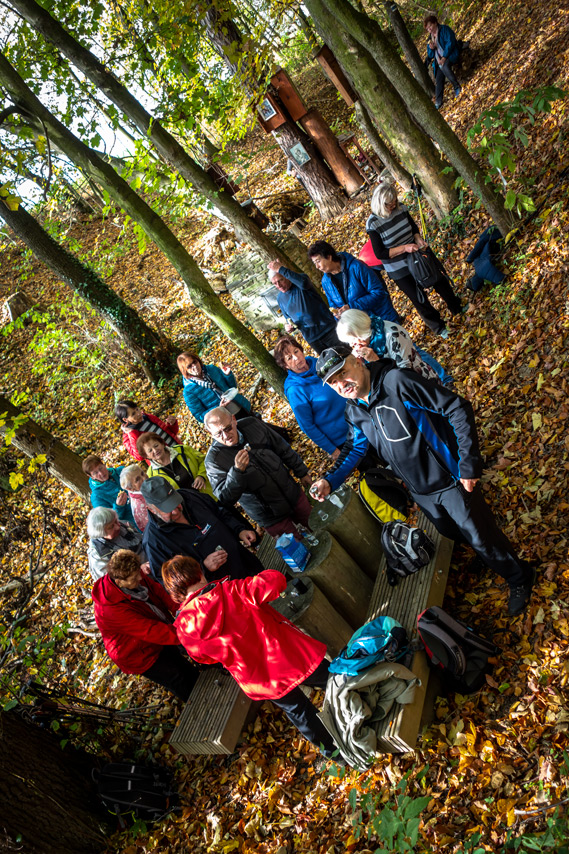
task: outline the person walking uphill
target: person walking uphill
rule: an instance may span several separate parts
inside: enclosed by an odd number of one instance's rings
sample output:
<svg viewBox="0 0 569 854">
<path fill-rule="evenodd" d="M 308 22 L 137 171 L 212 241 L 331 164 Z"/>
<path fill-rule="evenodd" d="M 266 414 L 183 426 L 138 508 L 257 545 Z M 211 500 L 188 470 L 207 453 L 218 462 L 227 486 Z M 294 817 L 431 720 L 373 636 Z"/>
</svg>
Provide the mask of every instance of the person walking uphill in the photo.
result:
<svg viewBox="0 0 569 854">
<path fill-rule="evenodd" d="M 329 757 L 338 749 L 334 741 L 317 714 L 317 710 L 301 690 L 301 685 L 326 688 L 328 673 L 325 644 L 304 633 L 269 605 L 285 590 L 287 584 L 285 576 L 273 569 L 265 570 L 253 578 L 233 581 L 227 578 L 208 584 L 198 564 L 193 559 L 177 557 L 164 564 L 162 571 L 165 586 L 172 597 L 180 605 L 175 624 L 179 639 L 193 660 L 205 664 L 221 663 L 231 674 L 247 696 L 254 700 L 270 700 L 283 709 L 291 721 L 303 735 Z"/>
<path fill-rule="evenodd" d="M 381 359 L 367 365 L 344 347 L 325 351 L 318 359 L 317 372 L 323 381 L 328 383 L 347 401 L 346 418 L 352 429 L 348 452 L 341 455 L 335 467 L 312 487 L 320 501 L 345 480 L 371 444 L 396 475 L 404 481 L 414 500 L 443 535 L 469 544 L 485 564 L 502 576 L 510 587 L 508 610 L 511 616 L 522 612 L 530 598 L 535 572 L 528 562 L 519 558 L 510 542 L 498 526 L 491 510 L 484 500 L 479 482 L 483 467 L 471 403 L 434 381 L 425 379 L 414 371 L 396 368 L 390 359 Z"/>
</svg>

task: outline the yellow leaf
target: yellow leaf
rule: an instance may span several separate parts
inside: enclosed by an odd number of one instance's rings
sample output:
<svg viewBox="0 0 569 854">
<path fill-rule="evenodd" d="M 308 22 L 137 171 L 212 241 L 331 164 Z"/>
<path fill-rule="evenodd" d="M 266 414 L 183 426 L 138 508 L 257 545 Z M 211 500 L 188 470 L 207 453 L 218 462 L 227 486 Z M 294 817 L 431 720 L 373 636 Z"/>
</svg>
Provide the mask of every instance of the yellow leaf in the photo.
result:
<svg viewBox="0 0 569 854">
<path fill-rule="evenodd" d="M 539 430 L 542 426 L 542 418 L 541 413 L 532 413 L 532 424 L 534 431 Z"/>
</svg>

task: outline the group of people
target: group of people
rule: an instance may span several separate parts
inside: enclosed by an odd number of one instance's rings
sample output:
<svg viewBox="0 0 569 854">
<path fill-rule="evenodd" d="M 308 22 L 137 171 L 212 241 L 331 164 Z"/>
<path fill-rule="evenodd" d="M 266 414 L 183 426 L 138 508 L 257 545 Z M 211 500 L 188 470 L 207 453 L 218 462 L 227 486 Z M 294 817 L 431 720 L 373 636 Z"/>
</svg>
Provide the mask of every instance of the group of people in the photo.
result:
<svg viewBox="0 0 569 854">
<path fill-rule="evenodd" d="M 254 551 L 260 528 L 274 537 L 286 532 L 301 540 L 309 528 L 311 508 L 306 492 L 322 501 L 356 469 L 372 463 L 388 466 L 404 483 L 416 503 L 444 536 L 471 545 L 481 562 L 503 577 L 509 588 L 508 613 L 515 617 L 529 602 L 535 574 L 533 566 L 518 556 L 484 500 L 479 481 L 483 466 L 471 404 L 455 392 L 453 379 L 431 355 L 415 345 L 402 325 L 380 272 L 319 240 L 307 253 L 321 273 L 328 306 L 305 275 L 270 262 L 267 273 L 276 287 L 287 330 L 276 342 L 273 356 L 286 373 L 285 392 L 300 428 L 331 457 L 328 473 L 313 483 L 308 468 L 280 425 L 265 423 L 240 392 L 229 365 L 205 365 L 196 353 L 186 351 L 178 357 L 186 405 L 211 436 L 210 447 L 205 455 L 183 442 L 177 418 L 146 413 L 133 399 L 119 400 L 115 410 L 126 448 L 136 463 L 111 469 L 97 455 L 89 455 L 82 464 L 90 482 L 92 506 L 87 521 L 95 616 L 109 655 L 124 672 L 141 674 L 187 700 L 198 675 L 197 664 L 223 664 L 252 698 L 274 700 L 306 737 L 331 757 L 336 746 L 300 686 L 326 686 L 325 646 L 301 632 L 268 605 L 285 589 L 287 579 L 275 570 L 264 570 Z M 424 247 L 418 229 L 390 185 L 381 185 L 374 193 L 367 229 L 384 270 L 409 298 L 431 330 L 444 335 L 447 327 L 404 266 L 404 258 Z M 448 279 L 442 275 L 435 288 L 454 314 L 463 308 Z M 295 328 L 306 344 L 291 334 Z"/>
</svg>

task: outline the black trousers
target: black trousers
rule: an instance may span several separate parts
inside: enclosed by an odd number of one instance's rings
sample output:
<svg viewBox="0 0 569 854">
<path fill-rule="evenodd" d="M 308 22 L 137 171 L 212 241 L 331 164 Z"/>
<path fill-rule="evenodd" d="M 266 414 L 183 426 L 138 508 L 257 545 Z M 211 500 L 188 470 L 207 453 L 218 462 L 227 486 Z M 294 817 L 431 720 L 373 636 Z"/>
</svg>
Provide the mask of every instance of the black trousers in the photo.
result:
<svg viewBox="0 0 569 854">
<path fill-rule="evenodd" d="M 317 747 L 323 746 L 325 755 L 330 755 L 338 749 L 332 737 L 318 716 L 316 708 L 305 695 L 299 686 L 280 698 L 271 701 L 284 710 L 289 719 L 306 738 Z M 317 668 L 302 684 L 313 687 L 325 689 L 327 683 L 329 663 L 325 658 Z"/>
<path fill-rule="evenodd" d="M 335 328 L 327 333 L 316 339 L 309 341 L 306 339 L 314 351 L 319 355 L 324 350 L 328 348 L 334 348 L 341 344 L 337 336 Z"/>
<path fill-rule="evenodd" d="M 531 570 L 528 562 L 519 558 L 509 540 L 499 527 L 491 510 L 484 498 L 479 483 L 470 494 L 459 483 L 442 491 L 423 495 L 412 493 L 413 498 L 440 533 L 451 539 L 465 542 L 471 546 L 484 563 L 504 578 L 510 587 L 520 586 L 527 582 Z"/>
<path fill-rule="evenodd" d="M 426 293 L 410 274 L 394 280 L 395 284 L 399 287 L 412 303 L 414 307 L 429 328 L 436 333 L 440 333 L 446 326 L 440 314 L 430 302 Z M 453 315 L 461 312 L 462 306 L 459 298 L 454 292 L 448 280 L 442 277 L 433 285 L 434 289 L 446 303 Z"/>
<path fill-rule="evenodd" d="M 181 650 L 178 646 L 164 646 L 154 664 L 142 674 L 146 678 L 159 684 L 185 702 L 188 698 L 198 678 L 199 670 L 195 665 Z"/>
<path fill-rule="evenodd" d="M 455 91 L 460 85 L 454 74 L 451 63 L 447 60 L 442 66 L 436 65 L 435 84 L 435 103 L 439 108 L 443 102 L 443 93 L 446 80 L 448 79 Z"/>
</svg>

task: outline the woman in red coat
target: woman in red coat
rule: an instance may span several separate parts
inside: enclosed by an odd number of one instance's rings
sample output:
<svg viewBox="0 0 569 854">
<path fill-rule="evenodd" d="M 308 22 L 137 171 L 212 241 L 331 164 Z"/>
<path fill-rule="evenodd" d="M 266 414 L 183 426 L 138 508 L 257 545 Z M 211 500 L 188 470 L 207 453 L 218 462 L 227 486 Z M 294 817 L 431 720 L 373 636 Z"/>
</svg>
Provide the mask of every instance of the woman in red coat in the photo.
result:
<svg viewBox="0 0 569 854">
<path fill-rule="evenodd" d="M 325 688 L 328 674 L 328 662 L 324 660 L 326 645 L 305 634 L 268 604 L 286 589 L 286 579 L 280 572 L 269 569 L 249 578 L 232 580 L 228 576 L 219 582 L 208 583 L 198 563 L 193 558 L 177 556 L 162 566 L 162 576 L 166 588 L 176 603 L 182 603 L 175 624 L 180 641 L 194 660 L 206 664 L 220 662 L 232 675 L 246 694 L 255 701 L 269 699 L 282 708 L 301 733 L 329 757 L 337 750 L 335 743 L 319 718 L 316 709 L 301 690 L 300 685 Z"/>
<path fill-rule="evenodd" d="M 177 606 L 161 585 L 152 578 L 142 573 L 140 557 L 124 548 L 113 554 L 107 566 L 107 573 L 96 581 L 92 591 L 95 619 L 102 636 L 108 655 L 123 672 L 130 674 L 139 674 L 161 685 L 183 700 L 187 700 L 199 673 L 197 668 L 180 650 L 178 638 L 173 623 Z"/>
</svg>

